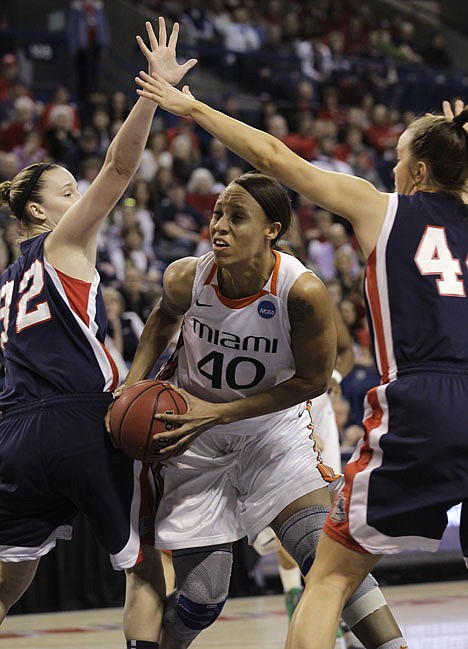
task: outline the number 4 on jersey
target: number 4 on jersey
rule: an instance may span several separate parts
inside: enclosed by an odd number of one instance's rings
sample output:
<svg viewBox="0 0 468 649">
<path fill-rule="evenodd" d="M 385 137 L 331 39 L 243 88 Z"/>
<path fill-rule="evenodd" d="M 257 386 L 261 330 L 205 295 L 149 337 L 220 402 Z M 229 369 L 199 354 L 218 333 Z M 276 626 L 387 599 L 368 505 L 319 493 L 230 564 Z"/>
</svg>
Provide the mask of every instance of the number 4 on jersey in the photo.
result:
<svg viewBox="0 0 468 649">
<path fill-rule="evenodd" d="M 459 279 L 463 276 L 460 261 L 453 257 L 447 242 L 445 227 L 427 226 L 415 256 L 415 262 L 419 270 L 422 275 L 441 275 L 435 282 L 440 296 L 466 297 L 466 294 L 463 279 Z"/>
</svg>

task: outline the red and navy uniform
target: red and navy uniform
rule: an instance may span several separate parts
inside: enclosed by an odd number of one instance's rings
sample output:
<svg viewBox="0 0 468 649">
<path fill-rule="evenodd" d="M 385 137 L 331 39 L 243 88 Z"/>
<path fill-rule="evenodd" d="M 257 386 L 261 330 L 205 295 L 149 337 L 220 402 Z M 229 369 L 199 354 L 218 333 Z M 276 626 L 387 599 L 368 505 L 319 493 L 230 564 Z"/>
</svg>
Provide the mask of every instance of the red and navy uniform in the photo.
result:
<svg viewBox="0 0 468 649">
<path fill-rule="evenodd" d="M 445 194 L 420 192 L 411 196 L 391 195 L 386 217 L 375 249 L 368 258 L 365 284 L 367 309 L 376 361 L 383 383 L 369 392 L 366 398 L 364 421 L 365 434 L 345 470 L 346 484 L 335 503 L 325 527 L 330 536 L 354 549 L 374 553 L 393 553 L 407 549 L 436 550 L 447 523 L 446 511 L 455 504 L 463 502 L 460 535 L 464 556 L 468 557 L 468 433 L 466 427 L 468 396 L 468 318 L 468 222 L 466 209 Z"/>
<path fill-rule="evenodd" d="M 37 558 L 50 550 L 58 538 L 70 538 L 72 518 L 81 510 L 90 518 L 97 536 L 110 553 L 114 568 L 131 567 L 138 561 L 142 536 L 153 531 L 153 484 L 149 469 L 113 448 L 102 423 L 117 383 L 117 372 L 114 362 L 104 346 L 107 318 L 97 272 L 92 283 L 70 277 L 51 266 L 44 257 L 44 243 L 47 233 L 21 243 L 21 257 L 4 271 L 0 279 L 0 340 L 5 370 L 4 390 L 0 395 L 0 410 L 4 411 L 0 424 L 0 559 L 13 561 Z"/>
</svg>

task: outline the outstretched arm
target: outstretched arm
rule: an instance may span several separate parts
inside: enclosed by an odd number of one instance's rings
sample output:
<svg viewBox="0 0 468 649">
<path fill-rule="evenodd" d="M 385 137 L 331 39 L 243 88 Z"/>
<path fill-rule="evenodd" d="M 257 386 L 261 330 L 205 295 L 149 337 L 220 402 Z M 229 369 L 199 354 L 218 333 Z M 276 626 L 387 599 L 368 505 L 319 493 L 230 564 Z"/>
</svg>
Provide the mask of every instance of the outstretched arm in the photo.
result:
<svg viewBox="0 0 468 649">
<path fill-rule="evenodd" d="M 158 75 L 148 75 L 144 73 L 136 80 L 140 87 L 139 94 L 158 103 L 163 108 L 176 114 L 189 116 L 238 155 L 260 170 L 273 175 L 290 187 L 315 203 L 334 213 L 342 215 L 351 222 L 365 254 L 369 254 L 374 247 L 384 220 L 388 202 L 388 194 L 379 192 L 367 181 L 349 175 L 321 170 L 294 153 L 278 139 L 269 134 L 249 126 L 222 113 L 195 99 L 185 85 L 182 92 L 172 87 Z"/>
<path fill-rule="evenodd" d="M 96 243 L 96 234 L 103 220 L 113 208 L 125 190 L 138 167 L 149 133 L 156 107 L 155 102 L 140 97 L 108 149 L 102 169 L 86 193 L 75 203 L 69 209 L 51 234 L 47 239 L 46 248 L 47 258 L 55 267 L 78 278 L 86 266 L 88 273 L 95 263 Z M 154 32 L 151 23 L 147 22 L 146 26 L 150 47 L 146 46 L 141 37 L 137 35 L 137 41 L 148 62 L 149 72 L 156 72 L 171 83 L 178 83 L 187 71 L 196 64 L 196 60 L 192 59 L 180 66 L 176 60 L 176 47 L 179 29 L 178 24 L 175 23 L 168 43 L 164 18 L 159 18 L 159 41 Z"/>
</svg>

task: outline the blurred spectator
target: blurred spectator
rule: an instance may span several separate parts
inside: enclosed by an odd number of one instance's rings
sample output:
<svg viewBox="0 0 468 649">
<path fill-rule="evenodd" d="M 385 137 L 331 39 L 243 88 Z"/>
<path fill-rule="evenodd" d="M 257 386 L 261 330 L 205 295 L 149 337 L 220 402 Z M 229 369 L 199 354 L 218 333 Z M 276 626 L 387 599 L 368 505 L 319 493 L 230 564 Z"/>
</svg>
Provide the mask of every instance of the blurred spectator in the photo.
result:
<svg viewBox="0 0 468 649">
<path fill-rule="evenodd" d="M 326 282 L 326 285 L 330 299 L 337 307 L 343 298 L 343 289 L 340 281 L 336 278 L 332 278 Z"/>
<path fill-rule="evenodd" d="M 31 164 L 35 163 L 44 162 L 48 156 L 48 152 L 42 145 L 42 137 L 38 130 L 32 130 L 27 135 L 24 143 L 13 148 L 12 153 L 17 157 L 17 168 L 19 170 Z"/>
<path fill-rule="evenodd" d="M 190 144 L 197 156 L 199 156 L 201 151 L 200 142 L 200 138 L 196 130 L 197 126 L 193 119 L 189 117 L 179 117 L 175 126 L 171 127 L 166 130 L 166 139 L 167 145 L 169 148 L 175 138 L 180 135 L 184 135 L 190 140 Z"/>
<path fill-rule="evenodd" d="M 321 209 L 316 212 L 316 221 L 319 232 L 319 237 L 310 241 L 307 251 L 307 258 L 313 264 L 321 278 L 326 281 L 336 276 L 335 256 L 338 250 L 343 249 L 347 250 L 352 257 L 356 275 L 358 271 L 358 266 L 357 257 L 350 243 L 348 234 L 342 223 L 334 223 L 332 214 L 325 210 Z"/>
<path fill-rule="evenodd" d="M 70 4 L 68 15 L 67 33 L 70 52 L 73 59 L 75 70 L 76 92 L 79 101 L 85 101 L 91 93 L 95 91 L 98 87 L 101 54 L 109 46 L 109 30 L 103 2 L 99 0 L 73 0 Z"/>
<path fill-rule="evenodd" d="M 183 27 L 183 32 L 184 38 L 191 44 L 197 44 L 212 41 L 215 34 L 215 28 L 205 2 L 201 0 L 190 0 L 190 2 L 186 2 L 183 10 L 180 16 L 180 22 Z"/>
<path fill-rule="evenodd" d="M 20 229 L 20 225 L 18 219 L 14 218 L 9 218 L 2 229 L 0 241 L 0 272 L 2 272 L 7 266 L 15 261 L 19 257 L 20 251 L 19 243 Z"/>
<path fill-rule="evenodd" d="M 254 26 L 249 10 L 246 6 L 238 5 L 234 10 L 232 16 L 232 21 L 224 25 L 224 46 L 227 51 L 225 62 L 226 67 L 224 72 L 225 78 L 240 82 L 251 78 L 252 70 L 248 69 L 251 64 L 244 56 L 248 54 L 259 50 L 262 43 L 259 31 Z"/>
<path fill-rule="evenodd" d="M 93 128 L 87 125 L 80 133 L 77 140 L 78 152 L 79 159 L 85 159 L 89 157 L 97 157 L 104 161 L 104 157 L 99 149 L 98 137 Z"/>
<path fill-rule="evenodd" d="M 97 155 L 104 157 L 111 141 L 110 120 L 110 116 L 107 107 L 97 107 L 92 114 L 91 121 L 91 127 L 93 130 L 97 139 Z"/>
<path fill-rule="evenodd" d="M 341 394 L 332 394 L 332 403 L 338 429 L 340 442 L 340 448 L 342 453 L 352 453 L 358 441 L 362 436 L 364 431 L 361 426 L 351 423 L 351 405 L 348 399 Z"/>
<path fill-rule="evenodd" d="M 0 182 L 3 182 L 5 180 L 12 180 L 13 178 L 19 170 L 18 167 L 18 161 L 16 155 L 12 152 L 4 152 L 0 151 Z"/>
<path fill-rule="evenodd" d="M 216 183 L 213 174 L 207 169 L 203 167 L 197 167 L 192 173 L 189 179 L 186 187 L 187 191 L 187 204 L 197 211 L 202 217 L 205 224 L 209 223 L 211 219 L 214 207 L 220 193 L 224 187 Z"/>
<path fill-rule="evenodd" d="M 355 175 L 368 181 L 374 185 L 379 191 L 386 191 L 387 189 L 375 167 L 372 159 L 369 154 L 369 152 L 365 146 L 356 146 L 348 157 L 347 160 L 351 167 Z"/>
<path fill-rule="evenodd" d="M 174 176 L 178 181 L 184 184 L 187 182 L 193 170 L 199 163 L 200 159 L 200 155 L 198 150 L 194 148 L 189 135 L 185 133 L 175 136 L 169 147 L 173 162 L 172 169 Z"/>
<path fill-rule="evenodd" d="M 345 241 L 337 247 L 335 251 L 334 261 L 336 272 L 335 276 L 339 281 L 342 287 L 344 297 L 346 297 L 352 293 L 355 287 L 355 283 L 356 279 L 359 275 L 359 265 L 356 253 L 348 243 Z M 331 233 L 333 233 L 335 227 L 342 224 L 335 224 L 331 229 Z M 340 229 L 336 231 L 341 232 L 345 231 Z M 339 236 L 339 240 L 341 240 L 341 233 Z"/>
<path fill-rule="evenodd" d="M 407 63 L 421 63 L 423 59 L 417 48 L 415 41 L 415 27 L 413 23 L 407 20 L 402 20 L 399 24 L 395 38 L 396 51 L 394 55 L 400 61 Z"/>
<path fill-rule="evenodd" d="M 333 61 L 331 52 L 329 47 L 322 39 L 322 32 L 314 30 L 309 34 L 305 33 L 303 37 L 296 45 L 296 53 L 299 59 L 301 74 L 319 85 L 325 82 L 331 74 L 333 69 Z"/>
<path fill-rule="evenodd" d="M 152 183 L 152 193 L 155 206 L 156 210 L 163 199 L 167 197 L 169 189 L 175 180 L 172 168 L 162 166 L 158 168 Z"/>
<path fill-rule="evenodd" d="M 167 141 L 165 131 L 155 131 L 150 134 L 147 145 L 142 155 L 140 165 L 137 174 L 148 181 L 152 181 L 154 178 L 158 169 L 162 166 L 172 168 L 172 156 L 167 149 Z"/>
<path fill-rule="evenodd" d="M 169 189 L 167 198 L 162 201 L 157 216 L 156 257 L 166 265 L 179 258 L 193 255 L 199 239 L 201 231 L 204 225 L 204 220 L 200 213 L 191 207 L 187 202 L 187 193 L 184 185 L 176 182 Z"/>
<path fill-rule="evenodd" d="M 120 290 L 124 298 L 125 306 L 125 311 L 132 311 L 138 314 L 142 321 L 145 322 L 151 311 L 155 303 L 154 299 L 154 295 L 149 292 L 146 283 L 146 277 L 139 269 L 134 266 L 130 265 L 125 268 L 125 276 Z M 156 282 L 153 282 L 153 290 L 158 286 Z M 162 293 L 162 288 L 159 289 Z"/>
<path fill-rule="evenodd" d="M 79 150 L 77 140 L 73 131 L 73 112 L 70 106 L 66 105 L 55 105 L 51 111 L 49 119 L 50 123 L 50 127 L 44 132 L 44 143 L 50 155 L 55 162 L 64 166 L 69 169 L 75 175 L 79 167 Z"/>
<path fill-rule="evenodd" d="M 110 119 L 111 125 L 123 123 L 130 112 L 130 104 L 127 95 L 122 91 L 116 90 L 111 95 L 108 105 L 108 112 Z"/>
<path fill-rule="evenodd" d="M 116 364 L 119 375 L 119 383 L 123 382 L 128 372 L 129 365 L 136 350 L 137 332 L 141 333 L 143 324 L 136 314 L 130 312 L 136 318 L 136 324 L 134 328 L 133 323 L 133 319 L 125 318 L 124 307 L 124 301 L 122 295 L 113 287 L 103 286 L 102 292 L 108 320 L 108 326 L 105 341 L 106 346 Z M 123 355 L 127 352 L 127 357 L 131 357 L 128 362 Z"/>
<path fill-rule="evenodd" d="M 354 175 L 352 167 L 346 162 L 338 158 L 335 154 L 335 148 L 337 145 L 336 139 L 332 136 L 327 135 L 321 138 L 318 143 L 318 147 L 316 156 L 314 160 L 312 160 L 313 164 L 325 170 L 334 171 L 351 175 Z"/>
<path fill-rule="evenodd" d="M 402 127 L 393 125 L 389 122 L 389 109 L 384 104 L 378 104 L 373 107 L 371 115 L 371 122 L 365 131 L 365 135 L 369 144 L 374 148 L 379 156 L 382 156 L 386 151 L 395 149 L 398 139 L 402 132 Z"/>
<path fill-rule="evenodd" d="M 58 84 L 53 93 L 52 101 L 45 104 L 41 116 L 41 126 L 44 132 L 51 127 L 50 116 L 53 109 L 57 106 L 67 106 L 71 112 L 72 116 L 71 129 L 75 137 L 79 136 L 80 128 L 80 121 L 78 111 L 75 105 L 71 101 L 70 92 L 66 86 L 62 84 Z"/>
<path fill-rule="evenodd" d="M 123 282 L 125 277 L 125 271 L 128 266 L 133 266 L 139 270 L 150 281 L 160 281 L 160 274 L 156 267 L 155 263 L 154 254 L 152 256 L 148 255 L 145 249 L 143 235 L 137 223 L 123 228 L 121 235 L 121 245 L 114 247 L 110 252 L 110 260 L 115 271 L 115 276 L 119 282 Z"/>
<path fill-rule="evenodd" d="M 332 121 L 339 128 L 344 124 L 345 120 L 346 112 L 343 107 L 338 104 L 338 90 L 336 87 L 327 85 L 322 90 L 322 101 L 317 111 L 317 119 L 321 120 Z"/>
<path fill-rule="evenodd" d="M 77 176 L 78 178 L 77 184 L 78 190 L 83 195 L 97 176 L 102 167 L 103 163 L 102 159 L 96 156 L 90 156 L 83 159 L 81 163 L 79 172 Z"/>
<path fill-rule="evenodd" d="M 448 68 L 453 66 L 453 61 L 447 49 L 446 44 L 445 36 L 441 31 L 437 31 L 432 34 L 430 42 L 422 52 L 422 58 L 427 65 L 435 67 Z"/>
<path fill-rule="evenodd" d="M 150 183 L 143 178 L 136 176 L 129 187 L 129 197 L 135 201 L 136 214 L 139 227 L 142 233 L 144 242 L 144 248 L 149 257 L 154 253 L 155 219 L 155 208 L 151 190 Z"/>
<path fill-rule="evenodd" d="M 16 146 L 24 144 L 26 138 L 29 133 L 36 128 L 37 115 L 36 110 L 36 106 L 33 100 L 27 96 L 19 96 L 14 103 L 14 114 L 13 121 L 2 125 L 2 129 L 0 133 L 0 149 L 6 151 L 10 151 Z"/>
<path fill-rule="evenodd" d="M 201 162 L 202 166 L 210 171 L 213 175 L 215 181 L 224 185 L 226 184 L 226 172 L 229 166 L 231 165 L 233 156 L 221 141 L 212 137 L 208 145 L 208 152 Z"/>
<path fill-rule="evenodd" d="M 358 307 L 355 301 L 344 298 L 338 305 L 340 312 L 353 340 L 353 348 L 355 359 L 355 365 L 366 367 L 374 367 L 370 346 L 370 336 L 369 331 L 365 322 L 365 313 L 361 306 L 361 316 L 359 313 Z"/>
<path fill-rule="evenodd" d="M 19 79 L 19 69 L 17 57 L 11 53 L 5 53 L 0 60 L 0 102 L 5 101 L 9 96 L 12 87 Z"/>
</svg>

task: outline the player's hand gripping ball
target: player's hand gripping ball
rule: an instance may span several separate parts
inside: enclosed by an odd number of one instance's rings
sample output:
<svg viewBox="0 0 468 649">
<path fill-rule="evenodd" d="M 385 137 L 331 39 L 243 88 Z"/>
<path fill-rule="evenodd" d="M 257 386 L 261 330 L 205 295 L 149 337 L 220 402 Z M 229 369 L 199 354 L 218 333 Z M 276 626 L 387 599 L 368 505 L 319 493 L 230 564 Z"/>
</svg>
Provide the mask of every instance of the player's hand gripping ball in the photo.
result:
<svg viewBox="0 0 468 649">
<path fill-rule="evenodd" d="M 174 424 L 155 419 L 154 414 L 184 414 L 187 410 L 186 401 L 166 382 L 150 379 L 138 382 L 123 389 L 121 395 L 113 403 L 110 414 L 110 433 L 115 445 L 132 458 L 146 462 L 154 462 L 158 457 L 158 447 L 153 435 L 172 430 L 176 427 Z"/>
</svg>

